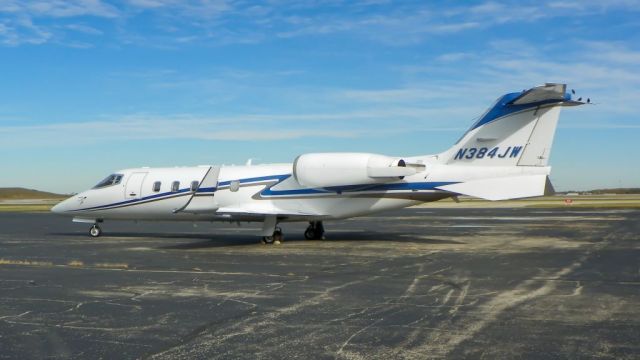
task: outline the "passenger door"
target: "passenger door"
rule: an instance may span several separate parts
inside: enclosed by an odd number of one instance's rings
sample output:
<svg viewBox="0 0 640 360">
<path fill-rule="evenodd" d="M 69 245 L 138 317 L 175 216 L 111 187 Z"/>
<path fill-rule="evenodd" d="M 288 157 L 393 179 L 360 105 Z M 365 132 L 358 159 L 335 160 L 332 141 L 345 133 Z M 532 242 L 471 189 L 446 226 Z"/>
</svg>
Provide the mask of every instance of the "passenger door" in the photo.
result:
<svg viewBox="0 0 640 360">
<path fill-rule="evenodd" d="M 127 181 L 125 189 L 125 199 L 127 200 L 140 199 L 141 193 L 143 182 L 147 174 L 146 172 L 135 172 L 137 173 L 132 173 Z"/>
<path fill-rule="evenodd" d="M 210 213 L 214 212 L 218 209 L 218 205 L 215 201 L 214 197 L 218 184 L 218 178 L 220 170 L 220 166 L 212 166 L 207 169 L 195 192 L 194 190 L 183 206 L 173 211 L 175 213 L 181 212 L 192 213 Z"/>
</svg>

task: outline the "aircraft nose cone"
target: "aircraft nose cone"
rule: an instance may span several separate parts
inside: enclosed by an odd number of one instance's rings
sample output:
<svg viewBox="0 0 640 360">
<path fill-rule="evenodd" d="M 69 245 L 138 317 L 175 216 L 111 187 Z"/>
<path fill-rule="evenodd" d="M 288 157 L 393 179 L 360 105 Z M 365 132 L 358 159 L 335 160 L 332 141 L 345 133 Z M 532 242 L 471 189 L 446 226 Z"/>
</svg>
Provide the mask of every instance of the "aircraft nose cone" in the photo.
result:
<svg viewBox="0 0 640 360">
<path fill-rule="evenodd" d="M 51 212 L 58 214 L 62 214 L 67 212 L 72 209 L 71 208 L 70 203 L 71 199 L 66 199 L 57 204 L 51 208 Z"/>
<path fill-rule="evenodd" d="M 64 204 L 63 204 L 66 200 L 59 203 L 52 207 L 50 211 L 57 214 L 60 214 L 64 212 Z"/>
</svg>

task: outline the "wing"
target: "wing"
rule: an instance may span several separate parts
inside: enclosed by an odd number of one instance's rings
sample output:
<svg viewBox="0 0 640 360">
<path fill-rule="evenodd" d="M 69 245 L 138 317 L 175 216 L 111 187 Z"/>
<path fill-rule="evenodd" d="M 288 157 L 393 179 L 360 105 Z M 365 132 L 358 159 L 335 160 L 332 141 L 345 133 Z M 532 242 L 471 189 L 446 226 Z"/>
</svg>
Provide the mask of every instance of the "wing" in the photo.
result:
<svg viewBox="0 0 640 360">
<path fill-rule="evenodd" d="M 263 219 L 267 217 L 275 216 L 279 218 L 294 219 L 300 219 L 321 218 L 327 215 L 317 213 L 280 209 L 266 204 L 264 205 L 260 204 L 252 205 L 246 204 L 248 205 L 233 207 L 221 207 L 216 211 L 216 215 L 227 215 L 233 218 L 242 218 Z"/>
</svg>

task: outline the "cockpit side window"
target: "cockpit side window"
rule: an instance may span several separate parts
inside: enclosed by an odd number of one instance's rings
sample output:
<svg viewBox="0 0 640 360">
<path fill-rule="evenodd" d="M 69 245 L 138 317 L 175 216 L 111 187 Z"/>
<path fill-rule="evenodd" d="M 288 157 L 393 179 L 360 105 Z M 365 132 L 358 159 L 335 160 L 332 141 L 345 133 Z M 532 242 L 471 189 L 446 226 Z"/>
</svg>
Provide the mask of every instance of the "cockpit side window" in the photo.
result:
<svg viewBox="0 0 640 360">
<path fill-rule="evenodd" d="M 95 189 L 102 188 L 114 185 L 120 184 L 122 180 L 123 176 L 122 174 L 111 174 L 92 188 Z"/>
</svg>

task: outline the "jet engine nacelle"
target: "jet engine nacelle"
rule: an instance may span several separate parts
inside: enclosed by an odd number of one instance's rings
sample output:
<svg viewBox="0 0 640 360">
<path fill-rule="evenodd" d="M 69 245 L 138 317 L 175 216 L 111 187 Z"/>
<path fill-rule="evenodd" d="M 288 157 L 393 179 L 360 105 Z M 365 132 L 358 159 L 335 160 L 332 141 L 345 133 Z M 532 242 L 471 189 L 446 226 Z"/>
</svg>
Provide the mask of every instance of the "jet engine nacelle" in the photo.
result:
<svg viewBox="0 0 640 360">
<path fill-rule="evenodd" d="M 416 173 L 416 167 L 407 167 L 404 160 L 377 154 L 363 153 L 312 153 L 298 156 L 293 164 L 293 174 L 298 183 L 304 186 L 312 188 L 324 188 L 337 186 L 362 185 L 391 182 Z"/>
</svg>

